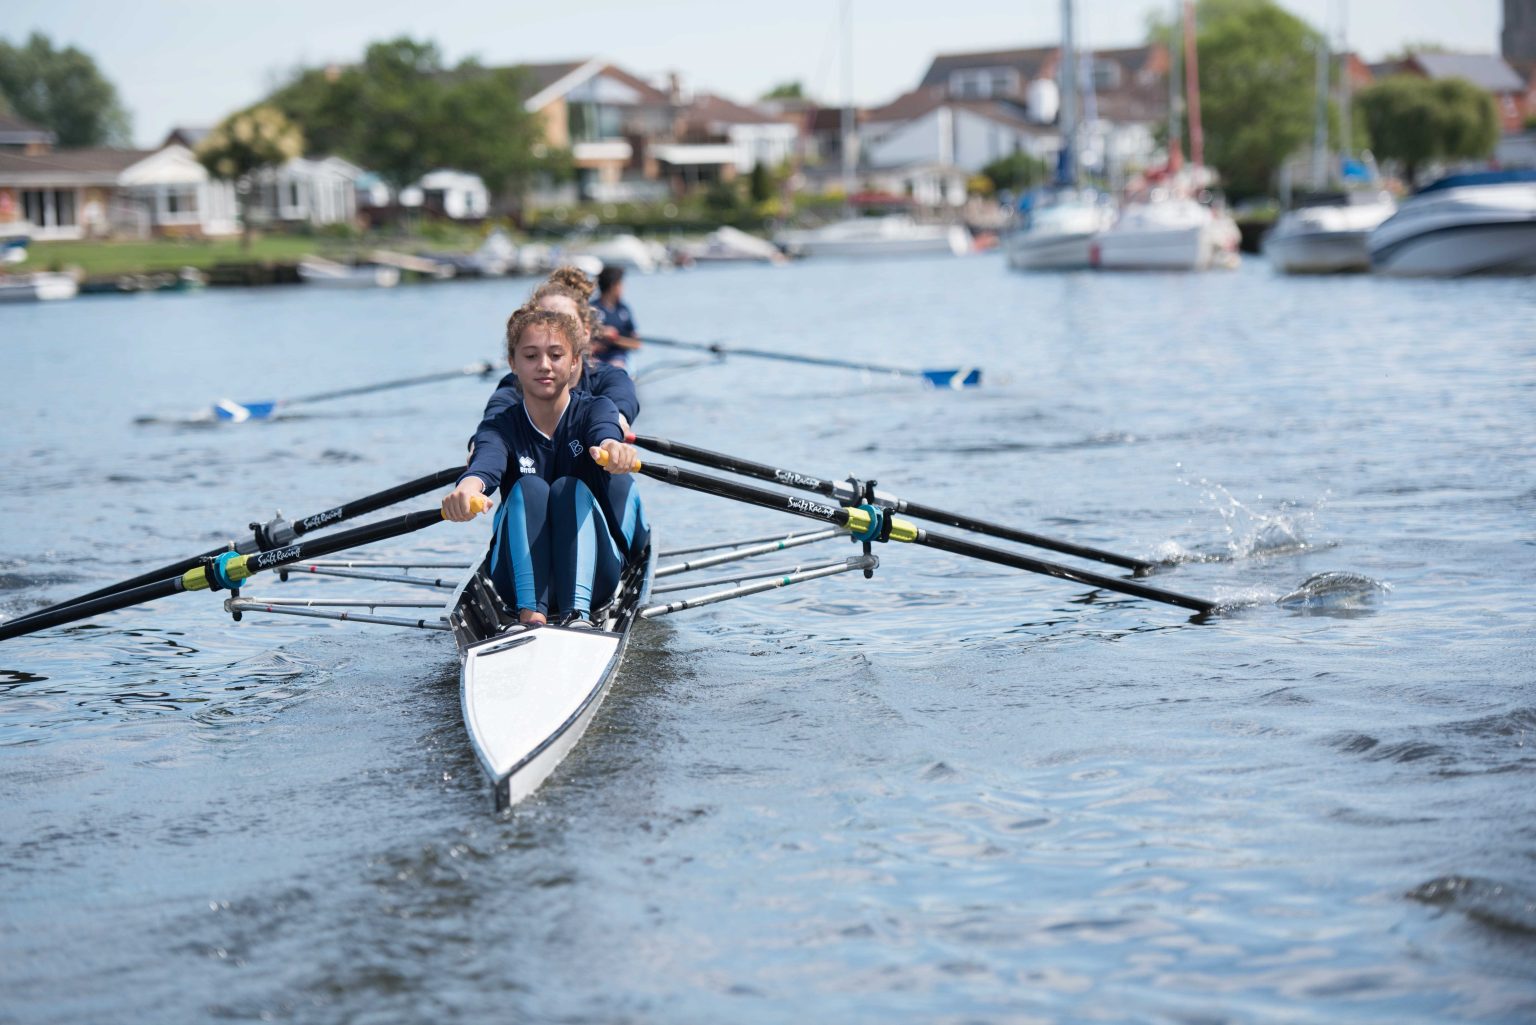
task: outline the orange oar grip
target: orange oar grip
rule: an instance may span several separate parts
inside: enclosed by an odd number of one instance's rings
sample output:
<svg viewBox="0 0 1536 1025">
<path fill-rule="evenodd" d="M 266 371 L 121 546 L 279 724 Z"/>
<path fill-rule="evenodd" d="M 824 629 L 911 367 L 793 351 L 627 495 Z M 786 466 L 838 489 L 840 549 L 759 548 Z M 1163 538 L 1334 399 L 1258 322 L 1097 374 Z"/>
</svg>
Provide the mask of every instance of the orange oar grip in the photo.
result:
<svg viewBox="0 0 1536 1025">
<path fill-rule="evenodd" d="M 601 467 L 606 467 L 610 460 L 609 453 L 605 450 L 598 448 L 594 457 L 594 461 Z M 634 468 L 637 472 L 642 465 L 637 459 Z"/>
<path fill-rule="evenodd" d="M 491 503 L 488 498 L 483 495 L 472 496 L 470 501 L 471 507 L 475 515 L 488 511 L 491 507 Z"/>
</svg>

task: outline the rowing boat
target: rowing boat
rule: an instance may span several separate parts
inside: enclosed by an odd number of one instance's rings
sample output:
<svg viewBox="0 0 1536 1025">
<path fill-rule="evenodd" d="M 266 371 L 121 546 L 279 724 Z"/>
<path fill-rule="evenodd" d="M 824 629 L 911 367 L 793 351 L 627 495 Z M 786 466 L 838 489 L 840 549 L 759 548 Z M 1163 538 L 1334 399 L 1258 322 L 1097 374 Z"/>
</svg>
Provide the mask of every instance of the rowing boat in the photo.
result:
<svg viewBox="0 0 1536 1025">
<path fill-rule="evenodd" d="M 447 604 L 445 618 L 457 644 L 461 660 L 460 686 L 463 717 L 470 743 L 492 787 L 498 811 L 533 793 L 583 735 L 616 678 L 632 629 L 648 596 L 655 565 L 654 545 L 648 547 L 642 558 L 625 572 L 613 603 L 594 614 L 595 630 L 553 625 L 525 628 L 510 617 L 489 576 L 487 556 L 468 573 Z"/>
<path fill-rule="evenodd" d="M 443 521 L 440 508 L 425 509 L 354 528 L 330 532 L 338 523 L 443 487 L 463 471 L 454 466 L 293 522 L 279 515 L 266 524 L 253 524 L 251 536 L 0 624 L 0 642 L 187 591 L 228 591 L 223 607 L 236 620 L 257 611 L 451 633 L 461 661 L 461 701 L 466 733 L 501 810 L 527 797 L 552 773 L 589 727 L 619 673 L 631 632 L 639 621 L 853 571 L 870 578 L 880 563 L 872 547 L 889 542 L 911 544 L 1184 608 L 1206 617 L 1217 608 L 1211 601 L 922 529 L 898 512 L 1131 570 L 1139 576 L 1156 568 L 1143 561 L 900 499 L 877 489 L 874 481 L 835 482 L 663 439 L 636 438 L 641 447 L 834 499 L 831 505 L 674 466 L 636 461 L 636 472 L 670 485 L 817 521 L 816 529 L 657 551 L 653 543 L 623 575 L 614 601 L 596 612 L 591 628 L 518 624 L 497 592 L 488 570 L 488 552 L 469 564 L 414 561 L 324 561 L 324 557 L 407 535 Z M 240 594 L 246 580 L 269 570 L 281 581 L 331 576 L 409 585 L 436 592 L 431 597 L 258 597 Z M 819 562 L 767 569 L 739 568 L 725 577 L 699 578 L 696 571 L 852 536 L 862 554 Z M 415 609 L 413 617 L 380 610 Z"/>
</svg>

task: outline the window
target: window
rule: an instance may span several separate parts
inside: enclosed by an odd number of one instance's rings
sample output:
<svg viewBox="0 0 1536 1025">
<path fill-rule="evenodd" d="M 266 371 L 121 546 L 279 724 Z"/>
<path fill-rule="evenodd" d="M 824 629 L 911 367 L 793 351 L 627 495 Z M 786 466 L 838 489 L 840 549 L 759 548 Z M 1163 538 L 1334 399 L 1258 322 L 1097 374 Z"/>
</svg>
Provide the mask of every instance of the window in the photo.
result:
<svg viewBox="0 0 1536 1025">
<path fill-rule="evenodd" d="M 986 98 L 1009 95 L 1016 89 L 1017 74 L 1014 70 L 1002 67 L 955 70 L 949 77 L 949 93 L 956 98 Z"/>
<path fill-rule="evenodd" d="M 1113 90 L 1121 87 L 1123 78 L 1123 71 L 1117 62 L 1105 59 L 1094 59 L 1092 73 L 1092 85 L 1097 90 Z"/>
<path fill-rule="evenodd" d="M 77 195 L 75 190 L 23 190 L 21 194 L 23 212 L 26 220 L 39 227 L 73 227 L 77 225 Z"/>
<path fill-rule="evenodd" d="M 174 220 L 195 220 L 198 211 L 197 188 L 191 185 L 167 187 L 165 191 L 165 208 L 167 219 Z"/>
<path fill-rule="evenodd" d="M 299 182 L 292 181 L 287 184 L 287 206 L 291 208 L 298 208 L 300 205 L 300 191 Z"/>
<path fill-rule="evenodd" d="M 622 122 L 622 111 L 617 107 L 591 103 L 571 103 L 568 108 L 568 126 L 571 142 L 588 142 L 623 137 Z"/>
</svg>

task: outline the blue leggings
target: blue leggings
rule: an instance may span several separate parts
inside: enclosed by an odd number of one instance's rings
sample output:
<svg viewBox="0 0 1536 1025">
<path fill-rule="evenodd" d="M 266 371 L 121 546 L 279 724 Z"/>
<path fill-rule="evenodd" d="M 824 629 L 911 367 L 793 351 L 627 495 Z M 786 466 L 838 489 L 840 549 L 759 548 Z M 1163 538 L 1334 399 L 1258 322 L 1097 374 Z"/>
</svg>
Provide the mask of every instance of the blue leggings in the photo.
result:
<svg viewBox="0 0 1536 1025">
<path fill-rule="evenodd" d="M 585 615 L 611 601 L 624 569 L 623 550 L 613 537 L 600 504 L 586 484 L 574 477 L 562 477 L 551 483 L 534 476 L 522 476 L 511 486 L 497 514 L 489 571 L 500 595 L 518 609 L 531 609 L 547 616 L 571 612 Z M 649 533 L 639 496 L 629 475 L 617 475 L 608 481 L 614 506 L 622 510 L 621 532 L 634 553 L 643 548 Z"/>
</svg>

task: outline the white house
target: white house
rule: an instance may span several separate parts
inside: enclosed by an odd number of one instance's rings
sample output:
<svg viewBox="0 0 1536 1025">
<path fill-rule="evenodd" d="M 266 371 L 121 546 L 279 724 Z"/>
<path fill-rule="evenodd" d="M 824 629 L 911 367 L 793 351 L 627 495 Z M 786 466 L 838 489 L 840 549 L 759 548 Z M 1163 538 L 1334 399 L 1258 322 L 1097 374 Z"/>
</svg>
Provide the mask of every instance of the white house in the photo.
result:
<svg viewBox="0 0 1536 1025">
<path fill-rule="evenodd" d="M 860 129 L 863 163 L 869 170 L 924 164 L 937 164 L 975 172 L 993 161 L 1021 152 L 1042 160 L 1052 160 L 1060 147 L 1060 139 L 1054 128 L 1033 123 L 1011 104 L 990 100 L 954 99 L 937 90 L 923 90 L 905 95 L 887 106 L 869 111 Z"/>
<path fill-rule="evenodd" d="M 735 103 L 717 95 L 701 93 L 695 96 L 686 114 L 687 124 L 702 137 L 723 140 L 735 149 L 734 164 L 737 172 L 748 173 L 759 163 L 769 168 L 776 168 L 792 160 L 796 153 L 800 132 L 798 125 Z"/>
<path fill-rule="evenodd" d="M 483 181 L 476 175 L 450 169 L 439 169 L 426 175 L 416 183 L 402 190 L 399 197 L 402 207 L 422 207 L 455 220 L 481 219 L 487 216 L 489 209 L 489 193 Z"/>
<path fill-rule="evenodd" d="M 255 174 L 249 212 L 253 221 L 261 223 L 307 223 L 317 226 L 352 223 L 356 219 L 358 206 L 358 182 L 366 175 L 362 169 L 338 157 L 294 158 L 276 168 L 266 169 Z"/>
<path fill-rule="evenodd" d="M 207 236 L 231 235 L 239 231 L 235 193 L 232 184 L 214 180 L 186 146 L 170 145 L 157 150 L 83 149 L 27 154 L 0 151 L 0 234 L 25 234 L 40 240 L 69 240 L 113 234 Z"/>
</svg>

